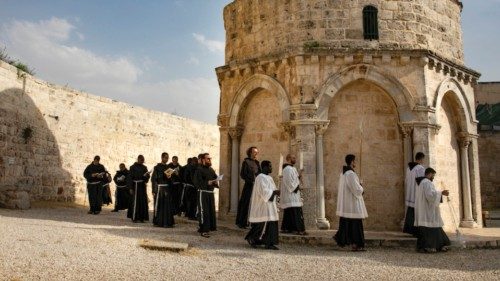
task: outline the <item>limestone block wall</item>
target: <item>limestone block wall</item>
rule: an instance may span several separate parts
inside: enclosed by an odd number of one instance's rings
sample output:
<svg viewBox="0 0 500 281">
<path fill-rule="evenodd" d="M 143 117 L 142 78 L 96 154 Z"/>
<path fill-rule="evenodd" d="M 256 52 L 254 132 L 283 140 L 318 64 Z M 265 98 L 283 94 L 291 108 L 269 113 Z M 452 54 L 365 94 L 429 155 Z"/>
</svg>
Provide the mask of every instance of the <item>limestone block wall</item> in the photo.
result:
<svg viewBox="0 0 500 281">
<path fill-rule="evenodd" d="M 493 210 L 500 209 L 500 166 L 499 162 L 500 156 L 500 132 L 496 131 L 479 131 L 479 154 L 480 166 L 481 188 L 481 200 L 484 210 Z M 484 104 L 486 103 L 492 105 L 500 103 L 500 82 L 487 82 L 477 84 L 475 88 L 476 100 L 477 104 Z"/>
<path fill-rule="evenodd" d="M 200 152 L 209 152 L 213 157 L 213 166 L 217 171 L 219 166 L 219 134 L 217 126 L 195 121 L 165 113 L 153 111 L 51 84 L 29 76 L 21 77 L 13 67 L 0 61 L 0 206 L 27 208 L 30 200 L 55 200 L 83 202 L 85 191 L 84 169 L 92 160 L 94 155 L 100 155 L 102 164 L 113 174 L 122 162 L 129 166 L 133 164 L 138 154 L 144 154 L 149 170 L 159 161 L 161 152 L 169 152 L 170 156 L 178 155 L 181 164 L 185 164 L 187 157 L 197 156 Z M 27 137 L 28 128 L 32 129 L 31 137 Z"/>
<path fill-rule="evenodd" d="M 226 64 L 237 61 L 249 60 L 282 52 L 299 51 L 307 45 L 333 49 L 359 49 L 402 50 L 427 49 L 455 62 L 463 64 L 463 54 L 462 33 L 460 24 L 462 3 L 456 0 L 423 0 L 419 1 L 399 0 L 310 0 L 306 1 L 298 0 L 235 0 L 224 8 L 224 17 L 226 33 Z M 363 31 L 362 10 L 367 5 L 372 5 L 378 8 L 379 40 L 363 40 Z"/>
</svg>

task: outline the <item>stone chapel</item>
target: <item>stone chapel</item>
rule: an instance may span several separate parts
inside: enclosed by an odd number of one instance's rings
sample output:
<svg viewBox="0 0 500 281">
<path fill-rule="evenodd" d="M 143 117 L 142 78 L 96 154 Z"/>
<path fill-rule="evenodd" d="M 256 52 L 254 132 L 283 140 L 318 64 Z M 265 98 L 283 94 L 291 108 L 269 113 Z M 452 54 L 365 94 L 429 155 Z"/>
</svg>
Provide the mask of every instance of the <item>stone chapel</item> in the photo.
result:
<svg viewBox="0 0 500 281">
<path fill-rule="evenodd" d="M 219 214 L 225 217 L 236 212 L 240 190 L 244 187 L 238 175 L 247 147 L 256 146 L 260 149 L 259 160 L 271 160 L 275 167 L 273 175 L 276 182 L 280 154 L 304 154 L 303 198 L 304 202 L 304 218 L 309 228 L 326 229 L 337 226 L 339 218 L 335 216 L 338 181 L 346 153 L 356 154 L 358 161 L 357 173 L 364 182 L 365 192 L 364 196 L 369 215 L 364 224 L 367 230 L 399 230 L 405 214 L 404 199 L 404 177 L 407 164 L 419 150 L 426 154 L 426 165 L 437 169 L 435 181 L 438 188 L 449 189 L 451 202 L 440 204 L 446 229 L 454 229 L 456 224 L 462 227 L 480 227 L 482 223 L 476 113 L 473 88 L 480 74 L 464 65 L 461 23 L 462 2 L 455 0 L 235 0 L 224 8 L 224 22 L 226 33 L 225 65 L 216 69 L 221 92 L 218 122 L 220 129 L 220 172 L 229 178 L 220 189 Z"/>
</svg>

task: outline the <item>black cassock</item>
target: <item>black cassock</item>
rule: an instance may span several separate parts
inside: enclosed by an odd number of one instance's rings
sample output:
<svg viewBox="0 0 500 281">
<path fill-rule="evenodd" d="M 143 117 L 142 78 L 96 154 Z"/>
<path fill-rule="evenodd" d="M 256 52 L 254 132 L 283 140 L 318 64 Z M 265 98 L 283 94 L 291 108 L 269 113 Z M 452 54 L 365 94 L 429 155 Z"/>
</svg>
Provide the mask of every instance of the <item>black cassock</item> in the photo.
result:
<svg viewBox="0 0 500 281">
<path fill-rule="evenodd" d="M 114 210 L 124 210 L 129 208 L 131 196 L 130 195 L 129 189 L 127 183 L 128 183 L 129 171 L 126 169 L 122 171 L 117 171 L 113 179 L 114 182 L 116 186 L 115 195 L 115 205 Z"/>
<path fill-rule="evenodd" d="M 202 165 L 196 169 L 193 180 L 194 184 L 198 191 L 198 202 L 197 210 L 198 208 L 197 216 L 198 214 L 199 227 L 198 232 L 203 233 L 216 230 L 216 214 L 215 209 L 214 188 L 219 186 L 215 185 L 208 185 L 208 180 L 215 180 L 217 176 L 214 170 L 210 167 Z"/>
<path fill-rule="evenodd" d="M 174 218 L 174 211 L 172 203 L 172 189 L 173 187 L 171 179 L 168 179 L 164 172 L 168 169 L 167 164 L 159 163 L 154 167 L 154 170 L 152 176 L 153 193 L 155 194 L 153 223 L 155 226 L 166 227 L 173 227 L 175 223 Z"/>
<path fill-rule="evenodd" d="M 180 215 L 181 211 L 180 208 L 181 204 L 181 200 L 182 188 L 183 187 L 181 177 L 175 173 L 173 173 L 171 177 L 172 187 L 171 186 L 172 196 L 172 201 L 174 212 L 175 214 Z M 174 169 L 179 169 L 179 171 L 181 167 L 179 164 L 175 165 L 173 163 L 169 163 L 167 168 Z"/>
<path fill-rule="evenodd" d="M 249 208 L 253 187 L 255 181 L 255 177 L 261 172 L 260 167 L 259 161 L 250 158 L 246 158 L 243 162 L 240 174 L 240 177 L 245 181 L 241 196 L 238 205 L 236 220 L 236 225 L 239 227 L 246 227 L 250 224 L 248 222 Z"/>
<path fill-rule="evenodd" d="M 110 188 L 111 178 L 110 174 L 106 171 L 104 176 L 102 180 L 102 187 L 103 185 L 102 192 L 102 204 L 108 205 L 112 204 L 112 200 Z"/>
<path fill-rule="evenodd" d="M 130 168 L 129 187 L 133 192 L 132 203 L 128 213 L 128 217 L 135 221 L 149 221 L 148 204 L 148 200 L 146 187 L 150 177 L 146 166 L 138 163 L 134 163 Z"/>
<path fill-rule="evenodd" d="M 97 173 L 104 173 L 106 170 L 104 166 L 100 164 L 95 165 L 92 163 L 88 165 L 84 171 L 84 176 L 87 182 L 87 188 L 90 208 L 90 212 L 97 213 L 101 211 L 102 205 L 102 192 L 103 188 L 102 183 L 103 177 L 93 177 L 92 174 Z"/>
<path fill-rule="evenodd" d="M 183 203 L 185 215 L 187 217 L 190 219 L 196 219 L 197 207 L 197 191 L 193 183 L 194 174 L 197 168 L 197 164 L 189 164 L 184 167 L 184 171 L 183 176 L 184 178 Z"/>
</svg>

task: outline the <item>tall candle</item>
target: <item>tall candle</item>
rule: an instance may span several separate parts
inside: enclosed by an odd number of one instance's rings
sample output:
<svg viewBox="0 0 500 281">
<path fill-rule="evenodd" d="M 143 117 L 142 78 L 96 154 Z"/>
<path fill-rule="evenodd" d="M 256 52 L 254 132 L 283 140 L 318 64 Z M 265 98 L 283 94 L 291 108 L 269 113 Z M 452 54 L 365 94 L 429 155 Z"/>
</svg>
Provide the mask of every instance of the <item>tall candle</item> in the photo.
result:
<svg viewBox="0 0 500 281">
<path fill-rule="evenodd" d="M 304 165 L 303 158 L 303 151 L 300 152 L 299 166 L 299 170 L 303 170 L 304 166 L 303 163 Z"/>
<path fill-rule="evenodd" d="M 279 167 L 278 174 L 280 176 L 282 176 L 283 168 L 283 156 L 281 153 L 280 155 Z"/>
</svg>

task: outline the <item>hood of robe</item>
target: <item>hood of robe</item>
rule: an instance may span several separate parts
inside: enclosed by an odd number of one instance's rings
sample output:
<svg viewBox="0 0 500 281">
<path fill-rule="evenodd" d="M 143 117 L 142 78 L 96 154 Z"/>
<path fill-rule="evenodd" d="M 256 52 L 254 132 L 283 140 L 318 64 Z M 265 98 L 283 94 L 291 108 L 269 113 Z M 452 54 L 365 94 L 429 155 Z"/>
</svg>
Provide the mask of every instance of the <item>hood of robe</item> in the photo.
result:
<svg viewBox="0 0 500 281">
<path fill-rule="evenodd" d="M 408 166 L 411 172 L 411 170 L 414 170 L 412 169 L 420 163 L 414 162 L 410 162 L 409 161 Z"/>
<path fill-rule="evenodd" d="M 427 177 L 420 177 L 416 178 L 417 185 L 418 184 L 420 184 L 422 180 L 423 180 Z"/>
<path fill-rule="evenodd" d="M 346 172 L 351 170 L 354 171 L 352 168 L 353 167 L 347 166 L 343 166 L 343 174 L 347 173 Z"/>
</svg>

